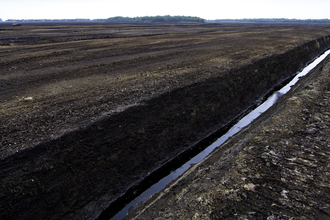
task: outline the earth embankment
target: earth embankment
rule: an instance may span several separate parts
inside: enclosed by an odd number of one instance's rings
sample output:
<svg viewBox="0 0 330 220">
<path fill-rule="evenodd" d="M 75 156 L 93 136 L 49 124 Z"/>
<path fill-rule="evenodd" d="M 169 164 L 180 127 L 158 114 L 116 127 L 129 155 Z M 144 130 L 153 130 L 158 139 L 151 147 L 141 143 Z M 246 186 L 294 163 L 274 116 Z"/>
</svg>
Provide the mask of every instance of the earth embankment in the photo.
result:
<svg viewBox="0 0 330 220">
<path fill-rule="evenodd" d="M 132 186 L 180 153 L 223 126 L 258 100 L 273 87 L 289 77 L 329 46 L 329 33 L 323 26 L 257 25 L 231 25 L 206 24 L 202 25 L 116 25 L 87 27 L 83 26 L 68 27 L 58 26 L 52 27 L 28 26 L 15 29 L 1 28 L 1 63 L 3 67 L 0 80 L 2 86 L 1 101 L 1 146 L 0 177 L 1 185 L 0 196 L 1 214 L 4 219 L 20 219 L 37 218 L 50 219 L 95 218 L 112 202 Z"/>
</svg>

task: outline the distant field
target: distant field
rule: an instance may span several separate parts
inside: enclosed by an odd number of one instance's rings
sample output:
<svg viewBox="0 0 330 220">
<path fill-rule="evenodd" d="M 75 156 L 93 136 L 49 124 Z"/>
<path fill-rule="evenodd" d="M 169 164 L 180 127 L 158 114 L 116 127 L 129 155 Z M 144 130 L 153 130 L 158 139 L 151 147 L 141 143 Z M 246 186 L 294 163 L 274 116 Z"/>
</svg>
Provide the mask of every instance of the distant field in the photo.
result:
<svg viewBox="0 0 330 220">
<path fill-rule="evenodd" d="M 170 90 L 182 87 L 226 73 L 229 69 L 236 68 L 272 54 L 279 54 L 307 41 L 330 33 L 328 26 L 320 26 L 261 24 L 165 24 L 161 25 L 143 24 L 90 25 L 90 23 L 59 24 L 53 23 L 32 23 L 17 28 L 2 24 L 0 39 L 0 63 L 2 67 L 0 76 L 2 113 L 1 117 L 6 131 L 1 150 L 7 151 L 8 147 L 18 149 L 32 146 L 37 142 L 48 139 L 89 120 L 95 120 L 103 114 L 112 112 Z M 33 96 L 33 104 L 21 100 Z M 16 121 L 13 129 L 10 124 L 13 117 Z M 30 127 L 36 128 L 32 133 Z M 18 131 L 24 132 L 23 137 Z"/>
<path fill-rule="evenodd" d="M 317 53 L 325 46 L 313 40 L 330 35 L 330 26 L 322 25 L 280 24 L 222 24 L 216 23 L 194 24 L 147 24 L 35 23 L 29 23 L 16 27 L 0 22 L 0 116 L 1 126 L 0 161 L 4 164 L 14 160 L 21 152 L 27 160 L 11 170 L 12 176 L 7 180 L 8 169 L 0 170 L 3 186 L 20 189 L 14 197 L 3 188 L 3 195 L 18 199 L 24 205 L 22 209 L 40 211 L 42 207 L 34 209 L 29 199 L 45 195 L 41 188 L 36 189 L 35 197 L 24 197 L 31 186 L 17 177 L 38 179 L 40 186 L 48 188 L 47 197 L 58 204 L 54 208 L 54 213 L 70 213 L 112 190 L 110 200 L 126 190 L 131 181 L 138 181 L 150 172 L 227 122 L 254 101 L 249 98 L 243 101 L 244 92 L 236 92 L 247 84 L 248 76 L 237 75 L 229 82 L 232 73 L 250 65 L 256 72 L 259 67 L 252 65 L 263 59 L 275 60 L 273 66 L 269 68 L 267 74 L 272 74 L 272 80 L 277 81 L 277 72 L 281 67 L 275 67 L 276 62 L 285 62 L 278 56 L 309 42 L 310 52 Z M 139 149 L 143 152 L 143 156 L 127 164 L 125 156 L 132 158 Z M 107 186 L 110 180 L 105 177 L 112 172 L 114 180 L 122 179 Z M 298 57 L 288 57 L 298 63 L 292 69 L 300 67 L 305 61 L 297 62 Z M 127 181 L 116 176 L 120 171 L 126 172 Z M 63 190 L 63 198 L 53 196 L 58 190 Z M 91 190 L 82 196 L 81 190 L 87 187 Z M 21 167 L 27 167 L 24 174 L 20 173 Z M 69 184 L 70 193 L 64 190 Z M 161 159 L 154 157 L 156 153 L 160 155 Z M 62 210 L 62 201 L 67 203 Z M 304 47 L 303 50 L 306 54 L 309 49 Z M 7 213 L 16 212 L 8 208 Z M 57 166 L 54 176 L 50 175 Z M 258 80 L 258 74 L 251 81 Z M 93 178 L 92 184 L 86 180 Z M 207 125 L 208 120 L 214 124 Z M 259 90 L 251 85 L 252 89 Z M 202 100 L 199 104 L 196 100 Z"/>
</svg>

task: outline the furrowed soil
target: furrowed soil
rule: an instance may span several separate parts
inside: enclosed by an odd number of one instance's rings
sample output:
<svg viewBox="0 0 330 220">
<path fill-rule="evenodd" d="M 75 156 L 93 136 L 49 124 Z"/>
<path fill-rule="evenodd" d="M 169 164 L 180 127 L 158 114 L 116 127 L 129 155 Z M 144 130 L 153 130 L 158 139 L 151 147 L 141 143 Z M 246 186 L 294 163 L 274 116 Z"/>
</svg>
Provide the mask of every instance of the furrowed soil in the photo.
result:
<svg viewBox="0 0 330 220">
<path fill-rule="evenodd" d="M 0 24 L 0 127 L 0 219 L 94 219 L 116 199 L 134 185 L 178 155 L 225 125 L 257 101 L 277 84 L 290 77 L 321 52 L 330 46 L 330 27 L 323 25 L 261 24 L 115 24 L 53 24 L 37 23 L 14 27 L 4 24 Z"/>
</svg>

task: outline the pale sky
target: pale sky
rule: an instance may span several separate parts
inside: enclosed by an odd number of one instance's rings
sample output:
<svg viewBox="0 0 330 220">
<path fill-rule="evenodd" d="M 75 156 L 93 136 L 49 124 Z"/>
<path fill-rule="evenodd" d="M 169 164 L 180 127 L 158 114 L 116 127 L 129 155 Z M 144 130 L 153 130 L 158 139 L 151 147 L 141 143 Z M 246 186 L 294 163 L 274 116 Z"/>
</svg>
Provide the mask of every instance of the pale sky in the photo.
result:
<svg viewBox="0 0 330 220">
<path fill-rule="evenodd" d="M 149 0 L 0 0 L 0 17 L 2 20 L 13 19 L 64 19 L 87 18 L 91 19 L 102 18 L 107 18 L 117 16 L 133 17 L 140 16 L 173 15 L 196 16 L 206 19 L 229 19 L 252 18 L 279 18 L 312 19 L 330 19 L 330 0 L 198 0 L 165 0 L 161 1 Z"/>
</svg>

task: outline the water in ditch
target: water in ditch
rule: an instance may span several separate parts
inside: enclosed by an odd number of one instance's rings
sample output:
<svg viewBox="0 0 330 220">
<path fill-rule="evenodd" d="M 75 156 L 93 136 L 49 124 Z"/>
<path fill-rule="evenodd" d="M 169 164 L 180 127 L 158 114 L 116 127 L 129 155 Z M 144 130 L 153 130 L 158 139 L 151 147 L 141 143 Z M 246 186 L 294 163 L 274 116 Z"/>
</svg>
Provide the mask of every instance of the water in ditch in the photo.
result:
<svg viewBox="0 0 330 220">
<path fill-rule="evenodd" d="M 308 73 L 328 55 L 330 54 L 330 50 L 326 51 L 307 66 L 300 72 L 287 84 L 279 90 L 274 92 L 269 98 L 248 114 L 240 120 L 233 126 L 227 132 L 206 148 L 187 162 L 177 169 L 173 171 L 169 174 L 153 185 L 141 194 L 128 204 L 114 216 L 110 220 L 120 220 L 124 218 L 127 214 L 131 212 L 139 206 L 145 201 L 156 193 L 161 190 L 169 183 L 181 175 L 187 170 L 189 169 L 192 164 L 195 164 L 201 161 L 207 156 L 216 148 L 218 147 L 231 137 L 237 133 L 243 128 L 250 124 L 254 120 L 273 105 L 279 98 L 290 90 L 292 86 L 298 82 L 300 78 L 304 76 Z"/>
</svg>

